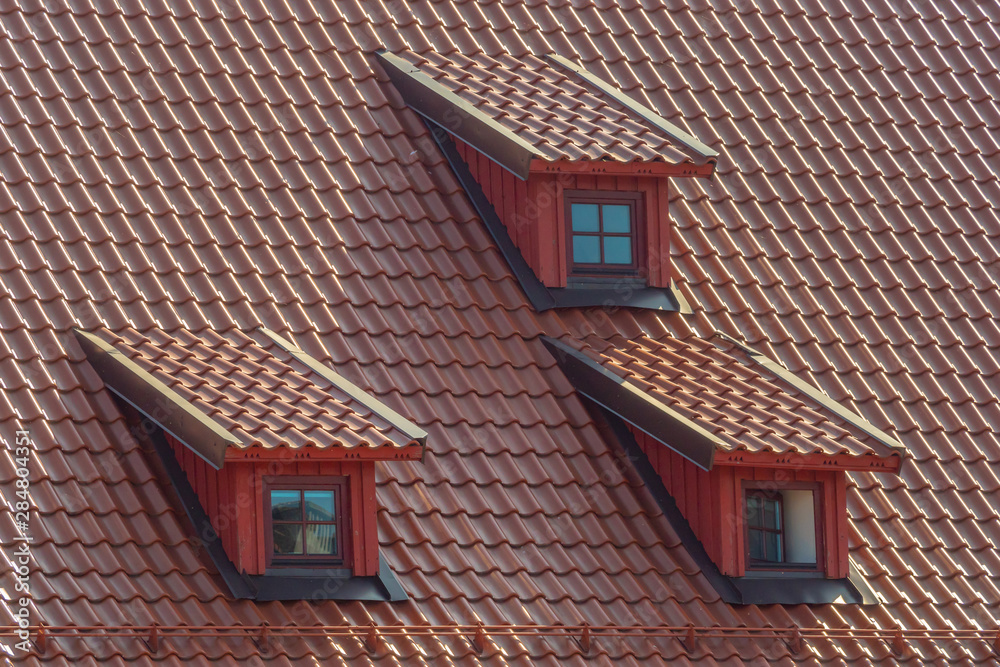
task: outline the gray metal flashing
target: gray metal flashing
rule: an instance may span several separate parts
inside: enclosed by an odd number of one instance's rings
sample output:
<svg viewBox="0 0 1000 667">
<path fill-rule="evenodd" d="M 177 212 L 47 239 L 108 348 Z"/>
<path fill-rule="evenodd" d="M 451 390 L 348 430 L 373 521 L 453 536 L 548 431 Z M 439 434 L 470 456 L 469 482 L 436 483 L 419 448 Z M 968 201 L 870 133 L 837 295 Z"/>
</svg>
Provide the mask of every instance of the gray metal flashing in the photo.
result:
<svg viewBox="0 0 1000 667">
<path fill-rule="evenodd" d="M 337 389 L 367 408 L 423 447 L 426 445 L 427 432 L 386 405 L 369 393 L 349 381 L 318 360 L 275 332 L 261 326 L 260 331 L 299 362 L 328 381 Z"/>
<path fill-rule="evenodd" d="M 700 574 L 706 578 L 724 602 L 731 604 L 878 604 L 879 600 L 852 562 L 848 578 L 830 579 L 820 576 L 796 577 L 781 573 L 768 577 L 732 577 L 722 574 L 705 549 L 664 484 L 662 479 L 621 418 L 596 404 L 587 404 L 587 408 L 599 429 L 605 437 L 616 441 L 676 533 L 680 541 L 700 570 Z"/>
<path fill-rule="evenodd" d="M 384 50 L 375 53 L 383 68 L 407 105 L 422 116 L 458 137 L 490 158 L 522 180 L 527 180 L 532 159 L 541 156 L 532 145 L 429 76 L 407 60 Z"/>
<path fill-rule="evenodd" d="M 224 463 L 227 447 L 242 445 L 241 441 L 165 384 L 158 380 L 113 346 L 93 334 L 74 327 L 73 331 L 89 362 L 108 388 L 190 449 L 215 469 L 221 469 Z"/>
<path fill-rule="evenodd" d="M 724 447 L 722 441 L 695 422 L 685 417 L 625 379 L 605 369 L 602 365 L 562 342 L 543 335 L 542 341 L 545 345 L 578 393 L 592 400 L 610 412 L 641 430 L 704 470 L 710 470 L 713 465 L 716 450 Z"/>
<path fill-rule="evenodd" d="M 900 457 L 901 463 L 906 460 L 906 450 L 902 443 L 856 413 L 830 397 L 820 389 L 807 382 L 778 362 L 748 346 L 745 342 L 736 339 L 722 332 L 713 334 L 739 349 L 753 362 L 759 364 L 830 412 L 873 439 L 890 451 L 882 454 L 888 456 L 895 455 Z"/>
<path fill-rule="evenodd" d="M 720 154 L 689 133 L 668 121 L 655 111 L 633 99 L 620 89 L 598 77 L 565 57 L 551 53 L 544 56 L 545 60 L 558 65 L 570 71 L 590 85 L 614 100 L 629 111 L 667 135 L 670 139 L 697 156 L 699 163 L 714 162 Z"/>
<path fill-rule="evenodd" d="M 338 576 L 323 576 L 318 573 L 300 572 L 299 577 L 282 574 L 247 575 L 238 571 L 226 552 L 221 541 L 191 484 L 161 432 L 157 431 L 149 436 L 154 449 L 198 536 L 233 598 L 262 601 L 283 600 L 333 600 L 396 601 L 407 600 L 408 596 L 380 551 L 379 556 L 379 573 L 374 576 L 352 576 L 348 573 Z"/>
</svg>

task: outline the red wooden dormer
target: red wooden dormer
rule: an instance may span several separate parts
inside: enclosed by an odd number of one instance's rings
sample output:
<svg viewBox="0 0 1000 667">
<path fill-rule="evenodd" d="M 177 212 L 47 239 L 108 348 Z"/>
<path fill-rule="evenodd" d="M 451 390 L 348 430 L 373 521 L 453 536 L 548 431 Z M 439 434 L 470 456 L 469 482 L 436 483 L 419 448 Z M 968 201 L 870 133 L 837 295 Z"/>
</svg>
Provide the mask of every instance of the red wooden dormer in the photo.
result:
<svg viewBox="0 0 1000 667">
<path fill-rule="evenodd" d="M 375 462 L 421 459 L 426 433 L 276 333 L 261 329 L 248 334 L 239 331 L 168 334 L 160 331 L 76 332 L 88 359 L 107 386 L 142 417 L 131 426 L 138 435 L 150 435 L 201 537 L 222 548 L 212 555 L 223 574 L 236 572 L 247 596 L 262 599 L 292 599 L 310 596 L 319 585 L 334 598 L 393 598 L 391 574 L 380 562 L 376 517 Z"/>
<path fill-rule="evenodd" d="M 607 303 L 674 310 L 684 308 L 674 289 L 674 271 L 670 258 L 669 178 L 708 177 L 714 172 L 716 152 L 618 89 L 567 59 L 556 56 L 493 59 L 483 55 L 471 56 L 430 54 L 425 57 L 406 52 L 399 55 L 380 53 L 382 65 L 407 104 L 434 124 L 437 142 L 536 307 L 581 306 Z"/>
<path fill-rule="evenodd" d="M 846 505 L 847 471 L 899 474 L 904 452 L 896 440 L 778 364 L 733 339 L 718 335 L 719 344 L 697 338 L 656 340 L 639 334 L 633 339 L 588 337 L 579 341 L 545 341 L 576 390 L 602 408 L 612 423 L 620 423 L 617 438 L 633 445 L 629 457 L 639 460 L 653 476 L 645 481 L 661 487 L 699 544 L 688 547 L 705 554 L 733 594 L 729 600 L 748 603 L 831 601 L 839 597 L 861 601 L 867 587 L 851 569 L 848 538 L 851 533 Z M 782 578 L 782 586 L 774 587 L 774 578 Z"/>
</svg>

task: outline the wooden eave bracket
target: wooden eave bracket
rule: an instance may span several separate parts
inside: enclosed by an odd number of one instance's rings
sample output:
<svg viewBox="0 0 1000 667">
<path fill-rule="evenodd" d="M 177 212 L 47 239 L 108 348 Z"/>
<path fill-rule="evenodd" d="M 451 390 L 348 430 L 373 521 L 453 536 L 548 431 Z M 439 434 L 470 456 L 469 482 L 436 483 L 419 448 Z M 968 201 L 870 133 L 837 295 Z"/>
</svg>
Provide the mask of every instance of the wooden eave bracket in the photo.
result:
<svg viewBox="0 0 1000 667">
<path fill-rule="evenodd" d="M 871 472 L 889 472 L 899 474 L 906 457 L 906 448 L 896 439 L 842 404 L 834 400 L 821 390 L 803 379 L 775 360 L 748 346 L 745 341 L 740 341 L 722 332 L 716 332 L 715 335 L 740 350 L 754 363 L 761 365 L 771 373 L 807 396 L 816 403 L 874 440 L 883 448 L 883 452 L 877 455 L 884 459 L 897 458 L 898 465 L 882 469 L 868 468 Z"/>
<path fill-rule="evenodd" d="M 224 465 L 226 451 L 231 446 L 241 446 L 241 441 L 165 384 L 146 371 L 116 348 L 93 333 L 74 328 L 74 333 L 90 364 L 109 389 L 183 444 L 217 470 Z"/>
</svg>

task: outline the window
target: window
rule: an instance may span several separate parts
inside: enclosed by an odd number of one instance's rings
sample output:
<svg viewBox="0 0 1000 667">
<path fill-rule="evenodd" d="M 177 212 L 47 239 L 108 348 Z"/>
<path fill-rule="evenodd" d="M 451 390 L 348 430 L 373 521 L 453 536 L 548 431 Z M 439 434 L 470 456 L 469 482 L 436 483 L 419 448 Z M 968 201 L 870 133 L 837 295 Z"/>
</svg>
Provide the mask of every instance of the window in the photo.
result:
<svg viewBox="0 0 1000 667">
<path fill-rule="evenodd" d="M 290 478 L 272 477 L 265 479 L 264 495 L 266 524 L 265 533 L 268 563 L 278 565 L 342 565 L 346 553 L 344 519 L 347 515 L 344 506 L 346 496 L 344 478 Z"/>
<path fill-rule="evenodd" d="M 639 206 L 641 194 L 637 193 L 597 192 L 573 192 L 566 195 L 566 213 L 569 229 L 568 253 L 571 272 L 577 275 L 586 274 L 616 274 L 635 275 L 640 267 L 640 226 Z"/>
<path fill-rule="evenodd" d="M 820 546 L 820 516 L 815 485 L 803 483 L 780 489 L 748 488 L 745 493 L 745 525 L 747 569 L 815 569 L 819 567 L 818 555 L 822 553 Z"/>
<path fill-rule="evenodd" d="M 759 490 L 747 491 L 747 541 L 750 560 L 765 563 L 784 563 L 784 534 L 781 496 L 777 494 L 771 495 Z"/>
</svg>

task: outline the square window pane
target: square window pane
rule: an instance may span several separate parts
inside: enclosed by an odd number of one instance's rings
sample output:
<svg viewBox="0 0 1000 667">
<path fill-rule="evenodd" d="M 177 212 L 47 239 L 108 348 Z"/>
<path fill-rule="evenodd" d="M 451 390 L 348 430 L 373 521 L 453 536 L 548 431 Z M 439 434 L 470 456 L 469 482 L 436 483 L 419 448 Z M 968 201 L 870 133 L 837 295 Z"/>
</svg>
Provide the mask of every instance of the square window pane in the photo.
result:
<svg viewBox="0 0 1000 667">
<path fill-rule="evenodd" d="M 632 242 L 631 237 L 604 237 L 604 262 L 607 264 L 622 264 L 627 265 L 632 264 Z"/>
<path fill-rule="evenodd" d="M 760 531 L 754 530 L 748 530 L 748 537 L 749 553 L 751 558 L 757 560 L 764 560 L 765 556 L 763 551 L 762 534 Z"/>
<path fill-rule="evenodd" d="M 580 232 L 599 232 L 598 204 L 572 203 L 571 208 L 572 230 Z"/>
<path fill-rule="evenodd" d="M 272 520 L 281 521 L 298 521 L 302 520 L 301 499 L 301 492 L 297 490 L 274 490 L 270 491 L 271 513 Z"/>
<path fill-rule="evenodd" d="M 605 204 L 602 209 L 603 221 L 603 231 L 607 233 L 630 233 L 631 229 L 630 223 L 631 213 L 631 207 L 627 205 L 613 204 Z"/>
<path fill-rule="evenodd" d="M 306 524 L 306 549 L 308 554 L 313 555 L 334 555 L 336 552 L 336 526 L 331 524 Z"/>
<path fill-rule="evenodd" d="M 574 263 L 583 264 L 597 264 L 601 262 L 600 253 L 600 237 L 596 236 L 587 236 L 573 235 L 573 259 Z"/>
<path fill-rule="evenodd" d="M 304 490 L 305 499 L 306 521 L 336 521 L 334 490 Z"/>
<path fill-rule="evenodd" d="M 302 546 L 302 524 L 274 524 L 272 532 L 273 552 L 276 555 L 300 555 L 303 553 Z"/>
</svg>

